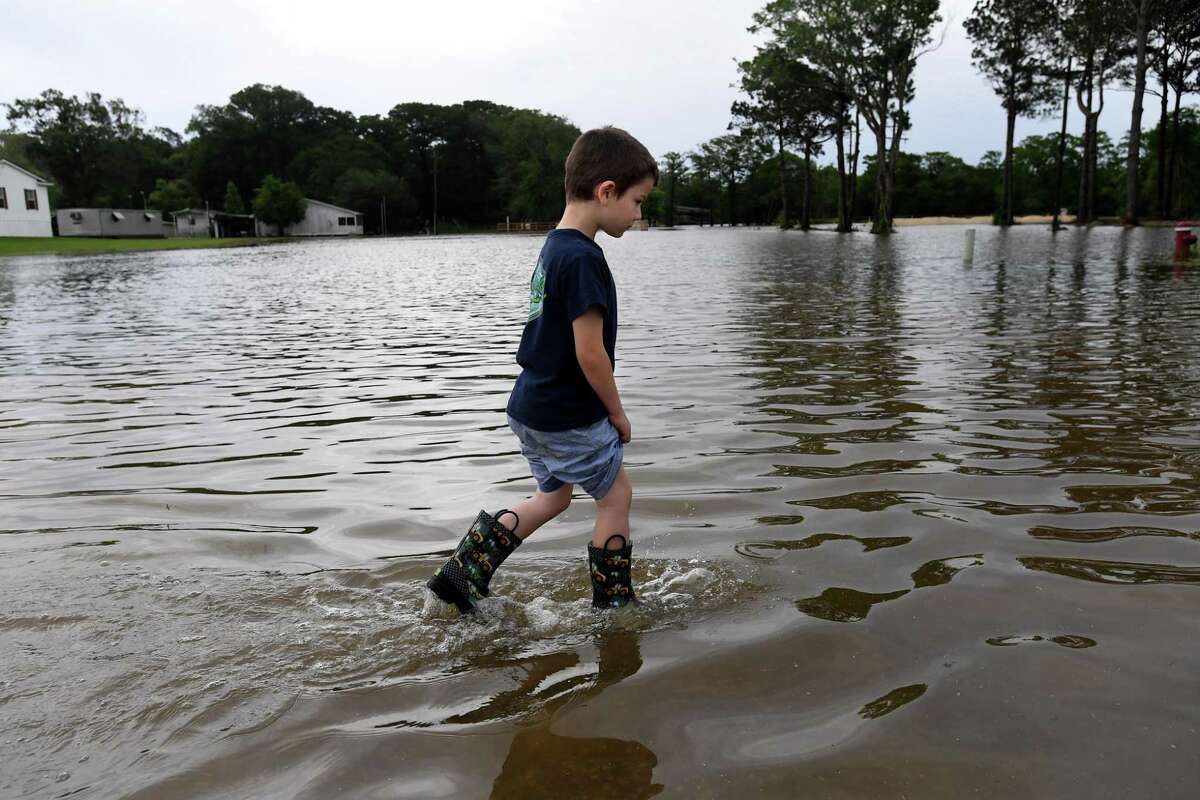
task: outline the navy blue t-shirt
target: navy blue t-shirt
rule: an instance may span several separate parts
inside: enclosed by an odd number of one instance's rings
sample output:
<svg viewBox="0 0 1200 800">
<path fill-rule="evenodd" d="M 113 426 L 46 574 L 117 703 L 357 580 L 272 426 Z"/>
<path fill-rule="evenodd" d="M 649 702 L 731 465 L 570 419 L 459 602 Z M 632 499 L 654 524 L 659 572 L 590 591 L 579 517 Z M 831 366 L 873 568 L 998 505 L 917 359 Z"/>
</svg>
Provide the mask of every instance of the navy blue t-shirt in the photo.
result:
<svg viewBox="0 0 1200 800">
<path fill-rule="evenodd" d="M 517 354 L 517 362 L 523 369 L 516 382 L 508 403 L 507 412 L 521 423 L 535 430 L 558 431 L 588 426 L 608 416 L 607 410 L 588 382 L 576 358 L 572 322 L 594 305 L 603 313 L 603 345 L 614 367 L 617 323 L 617 302 L 616 287 L 601 248 L 583 233 L 573 229 L 558 229 L 551 232 L 544 243 L 531 279 L 529 313 Z"/>
</svg>

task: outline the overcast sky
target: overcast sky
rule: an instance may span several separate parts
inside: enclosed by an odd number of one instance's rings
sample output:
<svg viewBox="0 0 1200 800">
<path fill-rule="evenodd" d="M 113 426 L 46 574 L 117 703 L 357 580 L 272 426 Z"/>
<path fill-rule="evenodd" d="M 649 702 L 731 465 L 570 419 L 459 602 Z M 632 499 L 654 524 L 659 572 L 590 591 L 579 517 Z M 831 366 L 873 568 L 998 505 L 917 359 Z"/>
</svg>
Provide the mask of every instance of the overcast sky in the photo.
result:
<svg viewBox="0 0 1200 800">
<path fill-rule="evenodd" d="M 0 45 L 8 65 L 0 82 L 0 102 L 32 96 L 51 86 L 72 95 L 92 90 L 142 108 L 148 124 L 183 131 L 197 104 L 223 104 L 234 91 L 253 83 L 279 84 L 302 92 L 316 103 L 362 114 L 384 114 L 397 102 L 416 101 L 449 104 L 476 98 L 563 115 L 582 129 L 613 123 L 631 130 L 658 156 L 670 150 L 686 151 L 726 130 L 737 75 L 735 62 L 753 55 L 756 39 L 745 30 L 765 0 L 640 0 L 634 3 L 563 0 L 333 2 L 309 0 L 105 0 L 0 0 Z M 973 163 L 987 150 L 1003 148 L 1004 119 L 997 99 L 970 63 L 970 45 L 961 27 L 975 0 L 944 0 L 945 43 L 918 64 L 913 121 L 904 149 L 911 152 L 947 150 Z M 1109 93 L 1100 126 L 1118 138 L 1128 125 L 1132 100 L 1128 91 Z M 1057 129 L 1057 120 L 1019 120 L 1017 137 Z M 1081 131 L 1080 114 L 1073 112 L 1070 129 Z M 1148 101 L 1147 124 L 1156 113 Z"/>
</svg>

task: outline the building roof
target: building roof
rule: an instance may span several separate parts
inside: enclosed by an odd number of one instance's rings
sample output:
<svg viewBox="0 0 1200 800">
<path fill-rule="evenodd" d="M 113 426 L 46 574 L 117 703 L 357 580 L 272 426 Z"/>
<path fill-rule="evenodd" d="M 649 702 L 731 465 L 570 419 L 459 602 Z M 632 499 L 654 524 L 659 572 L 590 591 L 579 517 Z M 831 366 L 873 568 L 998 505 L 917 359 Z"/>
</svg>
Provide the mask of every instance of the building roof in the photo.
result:
<svg viewBox="0 0 1200 800">
<path fill-rule="evenodd" d="M 353 210 L 338 206 L 325 202 L 309 198 L 304 198 L 308 203 L 322 206 L 349 214 L 357 214 L 362 213 Z"/>
<path fill-rule="evenodd" d="M 195 215 L 208 215 L 214 217 L 249 219 L 253 219 L 255 215 L 251 214 L 234 214 L 214 209 L 192 208 L 186 208 L 169 212 L 175 215 L 180 215 L 184 214 Z"/>
<path fill-rule="evenodd" d="M 161 213 L 158 209 L 140 208 L 88 207 L 63 207 L 55 210 L 60 213 L 78 212 L 82 211 L 95 212 L 106 212 L 135 215 L 149 213 L 157 214 Z"/>
<path fill-rule="evenodd" d="M 54 185 L 53 182 L 46 180 L 26 169 L 12 162 L 5 159 L 0 159 L 0 165 L 6 165 L 32 178 L 41 185 L 50 186 Z"/>
</svg>

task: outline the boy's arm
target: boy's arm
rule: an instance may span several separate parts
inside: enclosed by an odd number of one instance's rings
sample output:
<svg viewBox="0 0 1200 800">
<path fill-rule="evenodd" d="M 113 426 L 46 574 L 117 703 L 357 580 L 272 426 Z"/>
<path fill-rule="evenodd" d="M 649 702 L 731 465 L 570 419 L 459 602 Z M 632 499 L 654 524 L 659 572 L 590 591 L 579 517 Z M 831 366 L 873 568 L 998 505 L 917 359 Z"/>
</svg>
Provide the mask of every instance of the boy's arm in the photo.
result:
<svg viewBox="0 0 1200 800">
<path fill-rule="evenodd" d="M 592 306 L 572 322 L 576 356 L 585 377 L 608 411 L 609 419 L 617 430 L 623 443 L 628 443 L 631 438 L 631 426 L 623 408 L 616 384 L 611 362 L 603 344 L 603 312 L 596 306 Z"/>
</svg>

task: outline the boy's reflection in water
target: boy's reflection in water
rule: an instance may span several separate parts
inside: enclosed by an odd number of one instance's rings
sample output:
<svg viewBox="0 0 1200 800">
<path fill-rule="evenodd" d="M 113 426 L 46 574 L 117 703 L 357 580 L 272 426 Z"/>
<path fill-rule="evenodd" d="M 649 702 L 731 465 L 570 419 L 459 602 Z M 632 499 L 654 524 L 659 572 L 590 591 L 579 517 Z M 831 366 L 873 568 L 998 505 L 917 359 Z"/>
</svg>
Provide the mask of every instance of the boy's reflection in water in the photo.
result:
<svg viewBox="0 0 1200 800">
<path fill-rule="evenodd" d="M 577 653 L 569 652 L 550 655 L 534 660 L 526 679 L 518 689 L 497 697 L 488 706 L 472 715 L 494 715 L 530 699 L 553 696 L 546 708 L 549 718 L 517 734 L 492 789 L 491 799 L 558 797 L 583 798 L 621 798 L 631 800 L 654 797 L 662 791 L 663 785 L 652 783 L 652 774 L 658 760 L 651 750 L 639 742 L 600 737 L 582 738 L 559 736 L 550 731 L 554 712 L 569 702 L 596 697 L 609 687 L 637 672 L 642 664 L 637 635 L 629 631 L 616 630 L 603 633 L 597 640 L 598 670 L 597 675 L 576 675 L 532 693 L 553 673 L 575 666 L 579 660 Z"/>
</svg>

